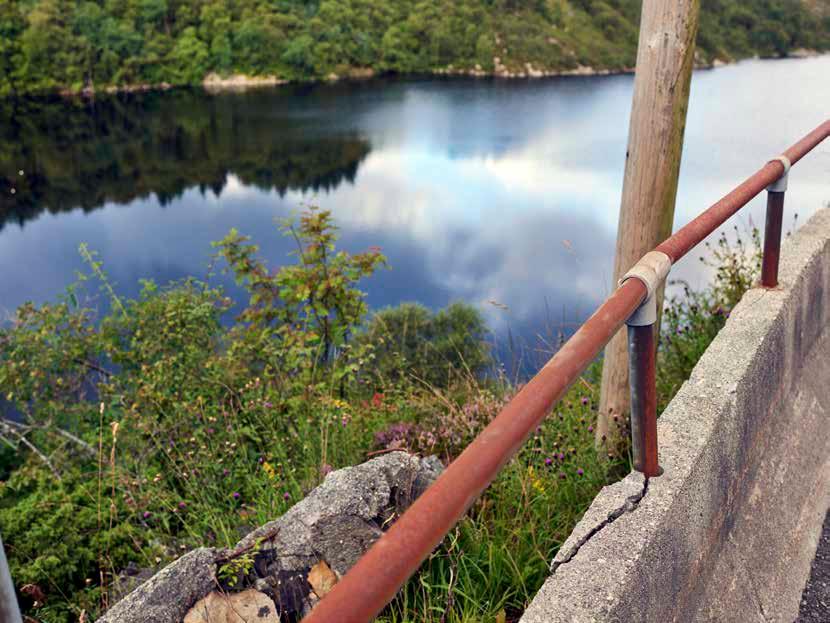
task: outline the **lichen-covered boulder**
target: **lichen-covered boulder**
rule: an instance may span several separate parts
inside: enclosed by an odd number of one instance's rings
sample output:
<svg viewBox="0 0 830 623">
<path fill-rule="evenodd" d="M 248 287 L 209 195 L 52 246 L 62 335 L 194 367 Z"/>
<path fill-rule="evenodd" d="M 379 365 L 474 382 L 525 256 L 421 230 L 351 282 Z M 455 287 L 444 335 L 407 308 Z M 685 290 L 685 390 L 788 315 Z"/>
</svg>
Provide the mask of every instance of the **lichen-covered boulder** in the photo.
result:
<svg viewBox="0 0 830 623">
<path fill-rule="evenodd" d="M 221 593 L 217 591 L 212 592 L 195 604 L 185 617 L 184 623 L 281 623 L 273 602 L 267 595 L 253 589 L 248 589 L 238 593 Z"/>
<path fill-rule="evenodd" d="M 209 548 L 199 548 L 186 554 L 167 566 L 116 603 L 99 619 L 97 623 L 179 623 L 194 604 L 212 590 L 216 585 L 216 550 Z"/>
<path fill-rule="evenodd" d="M 271 595 L 281 612 L 305 612 L 316 600 L 316 595 L 308 581 L 309 570 L 323 560 L 339 578 L 363 555 L 394 519 L 412 503 L 441 472 L 443 466 L 436 457 L 421 459 L 403 452 L 392 452 L 358 465 L 330 473 L 322 484 L 280 518 L 263 526 L 246 536 L 233 550 L 251 550 L 257 543 L 254 567 L 243 582 Z"/>
<path fill-rule="evenodd" d="M 220 596 L 241 591 L 258 598 L 257 613 L 273 603 L 274 609 L 268 615 L 278 617 L 286 613 L 303 614 L 348 571 L 391 523 L 436 479 L 444 467 L 436 457 L 421 458 L 396 450 L 360 464 L 330 473 L 322 483 L 281 517 L 249 533 L 234 548 L 220 551 L 202 548 L 189 553 L 169 565 L 118 602 L 100 619 L 98 623 L 181 623 L 187 614 L 192 622 L 200 614 L 192 610 L 198 601 L 203 611 L 208 602 L 217 604 Z M 218 590 L 210 600 L 200 601 Z"/>
</svg>

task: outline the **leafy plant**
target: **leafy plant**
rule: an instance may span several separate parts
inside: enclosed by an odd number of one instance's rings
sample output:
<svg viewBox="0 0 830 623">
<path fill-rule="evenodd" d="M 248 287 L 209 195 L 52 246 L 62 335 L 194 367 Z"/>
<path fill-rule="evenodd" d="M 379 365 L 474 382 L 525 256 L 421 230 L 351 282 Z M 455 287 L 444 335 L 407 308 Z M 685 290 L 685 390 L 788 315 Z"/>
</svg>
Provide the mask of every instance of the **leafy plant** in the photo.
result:
<svg viewBox="0 0 830 623">
<path fill-rule="evenodd" d="M 122 571 L 132 566 L 157 568 L 194 546 L 232 547 L 247 530 L 280 516 L 333 469 L 361 462 L 375 452 L 399 448 L 452 461 L 520 388 L 492 371 L 484 322 L 475 310 L 459 302 L 438 312 L 410 303 L 369 315 L 359 284 L 386 263 L 378 248 L 354 255 L 337 249 L 330 213 L 310 207 L 298 220 L 280 223 L 280 229 L 298 243 L 289 264 L 272 269 L 258 258 L 256 246 L 236 231 L 217 244 L 218 256 L 249 295 L 235 319 L 227 318 L 234 302 L 210 283 L 191 278 L 161 286 L 146 280 L 136 299 L 122 298 L 108 280 L 101 259 L 84 247 L 88 270 L 55 304 L 21 306 L 10 327 L 0 329 L 0 391 L 13 411 L 1 419 L 0 526 L 12 570 L 26 613 L 47 623 L 62 623 L 98 615 L 112 600 Z M 470 622 L 515 619 L 547 576 L 549 562 L 600 488 L 628 472 L 628 463 L 598 454 L 593 435 L 599 376 L 599 364 L 588 370 L 381 617 L 381 621 Z M 754 231 L 734 247 L 722 237 L 706 260 L 715 271 L 711 287 L 698 292 L 689 288 L 668 300 L 660 349 L 659 397 L 665 405 L 757 274 L 759 238 Z M 256 548 L 224 562 L 218 572 L 228 587 L 243 587 L 254 563 Z M 103 292 L 104 312 L 94 310 L 90 301 Z"/>
</svg>

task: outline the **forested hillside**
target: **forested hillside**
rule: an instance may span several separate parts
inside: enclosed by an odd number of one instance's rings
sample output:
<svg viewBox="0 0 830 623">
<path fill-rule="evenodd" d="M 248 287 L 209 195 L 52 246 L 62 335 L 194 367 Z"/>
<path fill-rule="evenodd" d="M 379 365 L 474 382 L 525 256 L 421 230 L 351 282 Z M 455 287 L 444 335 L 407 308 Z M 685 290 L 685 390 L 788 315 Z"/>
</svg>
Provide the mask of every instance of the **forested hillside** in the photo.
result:
<svg viewBox="0 0 830 623">
<path fill-rule="evenodd" d="M 528 72 L 528 64 L 536 71 L 567 71 L 583 66 L 616 71 L 634 65 L 640 1 L 633 0 L 0 0 L 0 95 L 67 88 L 76 90 L 114 85 L 200 84 L 208 73 L 266 75 L 297 81 L 367 71 L 403 73 L 477 69 L 486 72 Z M 700 62 L 749 56 L 783 56 L 795 48 L 830 49 L 830 0 L 703 0 L 699 42 Z"/>
</svg>

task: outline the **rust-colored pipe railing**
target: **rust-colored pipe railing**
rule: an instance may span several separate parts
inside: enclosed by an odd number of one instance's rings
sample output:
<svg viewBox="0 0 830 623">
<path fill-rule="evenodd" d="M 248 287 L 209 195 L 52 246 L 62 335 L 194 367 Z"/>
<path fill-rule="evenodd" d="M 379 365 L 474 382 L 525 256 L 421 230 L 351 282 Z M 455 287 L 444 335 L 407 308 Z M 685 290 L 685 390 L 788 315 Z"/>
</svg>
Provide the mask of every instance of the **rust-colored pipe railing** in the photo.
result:
<svg viewBox="0 0 830 623">
<path fill-rule="evenodd" d="M 650 289 L 639 278 L 629 278 L 614 292 L 462 453 L 368 551 L 302 622 L 307 623 L 365 623 L 371 620 L 394 598 L 395 594 L 464 514 L 550 411 L 571 385 L 596 357 L 611 338 L 647 300 Z M 666 255 L 672 264 L 677 261 L 759 193 L 786 174 L 788 167 L 782 159 L 770 162 L 711 207 L 654 249 Z M 793 165 L 830 134 L 829 119 L 783 153 L 783 158 Z M 642 459 L 642 464 L 657 471 L 656 432 L 652 440 L 644 438 L 645 448 L 652 448 Z M 648 393 L 640 402 L 646 412 L 645 426 L 649 432 L 656 417 L 653 397 Z M 640 330 L 635 332 L 638 352 L 653 348 L 653 339 Z M 643 355 L 644 365 L 651 361 L 651 369 L 641 377 L 654 385 L 653 357 Z"/>
</svg>

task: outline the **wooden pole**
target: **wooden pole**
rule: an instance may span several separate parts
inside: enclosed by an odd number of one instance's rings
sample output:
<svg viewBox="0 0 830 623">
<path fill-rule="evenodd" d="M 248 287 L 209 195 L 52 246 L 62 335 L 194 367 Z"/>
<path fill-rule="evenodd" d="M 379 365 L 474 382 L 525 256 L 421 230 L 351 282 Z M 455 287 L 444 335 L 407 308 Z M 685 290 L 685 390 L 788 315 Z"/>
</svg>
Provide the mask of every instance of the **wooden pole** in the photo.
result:
<svg viewBox="0 0 830 623">
<path fill-rule="evenodd" d="M 631 116 L 614 266 L 614 283 L 647 252 L 671 234 L 685 123 L 694 58 L 700 0 L 643 0 Z M 629 411 L 628 362 L 626 333 L 621 330 L 607 346 L 605 352 L 596 435 L 597 444 L 613 453 L 619 449 L 620 427 Z M 658 311 L 662 306 L 662 287 L 658 295 Z"/>
</svg>

